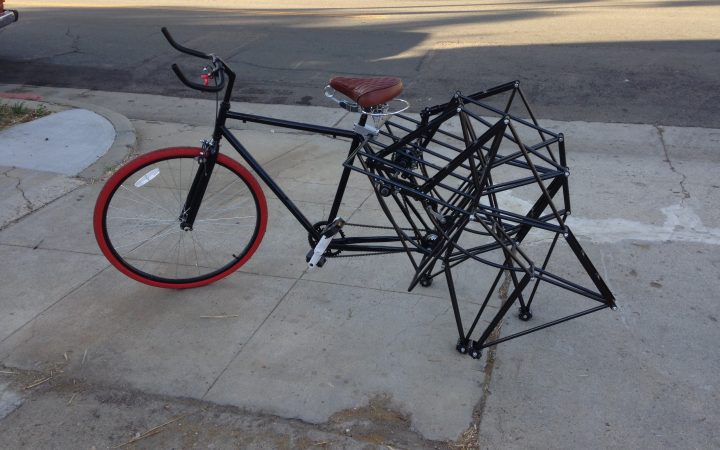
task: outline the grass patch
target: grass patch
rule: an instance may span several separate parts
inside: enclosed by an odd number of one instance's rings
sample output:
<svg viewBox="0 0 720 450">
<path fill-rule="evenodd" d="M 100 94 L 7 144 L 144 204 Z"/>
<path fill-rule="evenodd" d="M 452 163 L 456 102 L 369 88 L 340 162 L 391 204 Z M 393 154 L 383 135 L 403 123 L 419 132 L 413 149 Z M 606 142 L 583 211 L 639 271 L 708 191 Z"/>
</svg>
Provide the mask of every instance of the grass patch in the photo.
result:
<svg viewBox="0 0 720 450">
<path fill-rule="evenodd" d="M 19 102 L 12 104 L 0 103 L 0 130 L 5 129 L 17 124 L 31 121 L 35 119 L 49 115 L 50 111 L 43 105 L 33 108 L 26 107 L 24 103 Z"/>
</svg>

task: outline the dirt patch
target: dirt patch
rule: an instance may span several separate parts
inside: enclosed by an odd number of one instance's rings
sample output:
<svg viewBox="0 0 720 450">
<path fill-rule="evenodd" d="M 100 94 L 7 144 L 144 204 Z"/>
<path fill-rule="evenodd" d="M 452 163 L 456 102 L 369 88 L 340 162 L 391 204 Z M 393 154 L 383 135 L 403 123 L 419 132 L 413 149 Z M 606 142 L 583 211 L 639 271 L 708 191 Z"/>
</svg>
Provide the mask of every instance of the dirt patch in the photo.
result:
<svg viewBox="0 0 720 450">
<path fill-rule="evenodd" d="M 62 373 L 62 363 L 41 371 L 32 371 L 0 366 L 0 380 L 22 397 L 22 407 L 16 409 L 0 421 L 0 440 L 9 448 L 93 448 L 155 449 L 160 448 L 326 449 L 448 449 L 448 442 L 428 441 L 411 429 L 410 416 L 393 403 L 389 396 L 377 396 L 361 407 L 338 412 L 326 423 L 316 424 L 190 399 L 150 394 L 139 391 L 91 384 Z M 38 381 L 44 381 L 33 388 L 25 389 Z"/>
<path fill-rule="evenodd" d="M 14 103 L 0 103 L 0 130 L 2 130 L 18 124 L 27 122 L 49 115 L 51 112 L 46 106 L 41 104 L 37 106 L 31 107 L 22 102 L 16 102 Z"/>
<path fill-rule="evenodd" d="M 380 423 L 393 426 L 397 428 L 403 428 L 408 429 L 410 422 L 410 416 L 394 408 L 389 395 L 377 395 L 369 400 L 368 405 L 356 408 L 341 411 L 334 414 L 330 417 L 329 422 L 336 424 L 344 424 L 350 422 Z"/>
<path fill-rule="evenodd" d="M 330 417 L 327 424 L 334 431 L 348 436 L 357 441 L 363 442 L 385 448 L 448 448 L 446 443 L 436 442 L 426 440 L 411 428 L 411 419 L 410 415 L 402 411 L 400 407 L 394 404 L 390 395 L 384 394 L 379 394 L 370 399 L 366 405 L 337 412 Z"/>
</svg>

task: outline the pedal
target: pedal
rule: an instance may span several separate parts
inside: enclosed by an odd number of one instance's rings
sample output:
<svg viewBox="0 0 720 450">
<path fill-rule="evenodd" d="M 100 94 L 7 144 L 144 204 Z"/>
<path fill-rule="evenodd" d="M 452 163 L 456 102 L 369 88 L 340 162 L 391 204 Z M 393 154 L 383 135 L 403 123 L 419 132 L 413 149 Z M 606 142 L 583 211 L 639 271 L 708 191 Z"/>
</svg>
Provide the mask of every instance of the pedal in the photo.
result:
<svg viewBox="0 0 720 450">
<path fill-rule="evenodd" d="M 320 239 L 313 249 L 306 255 L 306 259 L 309 268 L 322 267 L 326 261 L 324 255 L 334 236 L 339 233 L 341 229 L 345 224 L 344 219 L 338 217 L 325 228 Z"/>
<path fill-rule="evenodd" d="M 332 238 L 327 238 L 323 236 L 313 250 L 310 250 L 306 256 L 306 260 L 309 268 L 322 267 L 326 261 L 326 258 L 323 256 L 328 246 L 332 240 Z"/>
</svg>

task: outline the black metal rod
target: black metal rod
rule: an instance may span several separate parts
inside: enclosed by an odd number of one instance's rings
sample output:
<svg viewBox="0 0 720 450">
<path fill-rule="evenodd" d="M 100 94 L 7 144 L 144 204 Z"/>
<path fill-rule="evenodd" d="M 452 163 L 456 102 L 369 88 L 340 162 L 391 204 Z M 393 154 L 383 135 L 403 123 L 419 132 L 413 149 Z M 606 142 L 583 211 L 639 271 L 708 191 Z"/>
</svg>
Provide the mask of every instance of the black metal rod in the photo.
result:
<svg viewBox="0 0 720 450">
<path fill-rule="evenodd" d="M 486 348 L 513 339 L 565 322 L 609 307 L 609 305 L 601 305 L 590 309 L 543 324 L 502 338 L 496 340 L 488 343 L 482 344 L 480 348 Z"/>
<path fill-rule="evenodd" d="M 523 152 L 527 162 L 534 176 L 537 180 L 537 183 L 546 197 L 548 202 L 548 206 L 551 208 L 561 226 L 565 224 L 552 200 L 546 187 L 542 181 L 538 172 L 535 167 L 533 162 L 528 154 L 525 150 L 525 145 L 521 141 L 519 136 L 514 126 L 510 122 L 509 127 L 511 131 L 518 141 L 520 148 Z"/>
<path fill-rule="evenodd" d="M 518 287 L 518 282 L 517 275 L 515 271 L 509 271 L 514 288 L 517 289 Z M 520 292 L 518 296 L 518 300 L 520 304 L 520 307 L 524 309 L 526 306 L 524 298 L 522 294 L 522 292 Z M 509 257 L 506 260 L 506 264 L 507 264 L 512 267 L 513 266 L 512 261 Z"/>
<path fill-rule="evenodd" d="M 470 95 L 469 98 L 479 100 L 502 93 L 510 90 L 515 89 L 519 82 L 520 81 L 515 80 L 515 81 L 508 82 Z"/>
<path fill-rule="evenodd" d="M 334 238 L 331 245 L 335 244 L 339 245 L 344 244 L 375 243 L 390 242 L 400 242 L 401 238 L 396 235 L 390 235 L 386 236 L 362 236 L 342 237 L 338 237 Z"/>
<path fill-rule="evenodd" d="M 401 228 L 394 219 L 392 214 L 386 203 L 380 193 L 378 187 L 375 183 L 371 183 L 374 192 L 379 204 L 380 204 L 381 208 L 399 237 L 400 237 L 400 242 L 404 248 L 407 255 L 413 267 L 417 270 L 417 265 L 414 258 L 412 256 L 413 249 L 408 246 L 406 236 L 401 232 Z M 361 158 L 358 158 L 363 167 L 364 171 L 368 173 L 368 168 L 365 161 Z"/>
<path fill-rule="evenodd" d="M 312 225 L 307 218 L 277 184 L 274 180 L 265 170 L 261 165 L 234 136 L 230 130 L 223 126 L 221 129 L 223 135 L 231 145 L 250 166 L 267 185 L 298 221 L 315 239 L 320 240 L 320 234 Z"/>
<path fill-rule="evenodd" d="M 499 141 L 498 136 L 504 132 L 506 125 L 503 120 L 499 120 L 496 124 L 480 136 L 476 142 L 465 150 L 455 158 L 446 166 L 436 174 L 421 187 L 422 192 L 429 192 L 434 187 L 473 153 L 477 151 L 477 147 L 482 145 L 488 142 L 492 139 L 494 143 L 493 147 L 499 146 Z M 491 161 L 495 156 L 494 154 L 493 158 L 489 158 Z M 497 148 L 492 149 L 496 152 Z"/>
<path fill-rule="evenodd" d="M 436 203 L 462 213 L 468 214 L 471 212 L 456 207 L 456 206 L 440 200 L 429 195 L 411 188 L 407 185 L 387 178 L 383 176 L 355 166 L 350 166 L 352 170 L 364 174 L 373 179 L 390 185 L 402 190 L 405 194 L 418 199 L 425 199 L 433 203 Z"/>
<path fill-rule="evenodd" d="M 541 139 L 544 140 L 546 139 L 544 134 L 540 128 L 539 124 L 527 101 L 521 88 L 519 86 L 517 90 L 524 105 L 529 115 L 531 120 L 538 128 L 538 133 Z M 553 161 L 555 161 L 554 155 L 553 155 L 549 146 L 545 146 Z"/>
<path fill-rule="evenodd" d="M 539 129 L 540 127 L 531 124 L 511 114 L 506 114 L 501 110 L 492 108 L 493 112 L 509 117 L 513 121 L 518 122 L 524 125 L 528 126 L 533 129 Z M 490 122 L 489 122 L 482 118 L 483 117 L 465 108 L 462 110 L 478 121 L 486 125 L 486 126 L 490 126 Z M 507 132 L 504 136 L 514 143 L 518 143 L 514 136 Z M 541 129 L 552 136 L 556 136 L 556 134 L 548 130 Z M 491 108 L 486 105 L 482 107 Z"/>
<path fill-rule="evenodd" d="M 330 135 L 335 137 L 339 136 L 352 139 L 356 136 L 356 132 L 349 130 L 322 126 L 273 118 L 237 112 L 232 111 L 228 111 L 227 118 L 247 122 L 256 123 L 284 128 L 306 131 L 314 133 Z"/>
<path fill-rule="evenodd" d="M 563 196 L 566 210 L 567 210 L 568 215 L 571 211 L 571 204 L 569 190 L 569 169 L 567 169 L 567 164 L 566 159 L 564 138 L 561 134 L 561 139 L 559 143 L 560 162 L 562 166 L 566 167 L 567 172 L 568 171 L 564 181 L 563 188 Z"/>
<path fill-rule="evenodd" d="M 336 192 L 327 221 L 328 224 L 337 217 L 342 199 L 343 199 L 345 191 L 351 170 L 348 166 L 344 166 Z M 355 157 L 355 148 L 361 144 L 360 136 L 356 135 L 352 140 L 346 161 L 351 165 Z M 364 126 L 367 120 L 367 115 L 363 114 L 358 125 Z"/>
<path fill-rule="evenodd" d="M 532 146 L 523 145 L 523 148 L 527 151 L 548 164 L 557 168 L 558 169 L 564 169 L 564 167 L 561 167 L 559 163 L 555 160 L 553 155 L 552 157 L 552 152 L 548 147 L 548 151 L 552 158 L 549 158 L 544 155 L 537 149 Z M 539 172 L 542 171 L 538 165 L 536 168 Z"/>
<path fill-rule="evenodd" d="M 580 261 L 583 267 L 591 278 L 593 282 L 610 306 L 615 307 L 615 298 L 610 290 L 590 260 L 582 249 L 579 243 L 570 229 L 566 231 L 565 238 L 572 250 Z"/>
<path fill-rule="evenodd" d="M 537 125 L 531 122 L 525 120 L 512 114 L 507 114 L 502 110 L 480 102 L 473 99 L 469 97 L 462 96 L 461 98 L 482 108 L 486 109 L 495 113 L 499 115 L 503 116 L 507 115 L 511 120 L 526 126 L 533 129 L 540 130 L 547 134 L 551 136 L 556 136 L 558 134 Z"/>
<path fill-rule="evenodd" d="M 547 206 L 549 198 L 545 196 L 540 196 L 526 216 L 531 219 L 536 219 L 540 216 Z M 556 178 L 551 183 L 547 189 L 551 199 L 554 196 L 563 184 L 563 180 Z M 516 237 L 520 243 L 531 229 L 531 226 L 527 224 L 523 224 L 521 228 L 518 232 Z"/>
<path fill-rule="evenodd" d="M 520 293 L 528 283 L 531 277 L 527 273 L 520 281 L 518 286 L 516 287 L 508 298 L 501 307 L 481 336 L 477 343 L 481 348 L 485 347 L 483 345 L 502 319 L 518 297 Z"/>
<path fill-rule="evenodd" d="M 549 262 L 550 258 L 557 243 L 560 234 L 556 233 L 552 241 L 551 245 L 545 258 L 542 265 L 541 270 L 545 271 Z M 532 303 L 542 277 L 538 277 L 535 282 L 532 290 L 527 302 L 527 308 L 529 309 Z"/>
<path fill-rule="evenodd" d="M 533 177 L 528 177 L 524 178 L 502 183 L 498 183 L 486 189 L 485 192 L 490 193 L 496 193 L 521 187 L 533 184 L 537 180 Z M 540 179 L 545 180 L 551 180 L 561 176 L 564 178 L 564 172 L 554 172 L 552 173 L 547 173 L 540 176 Z"/>
<path fill-rule="evenodd" d="M 403 137 L 403 138 L 378 153 L 381 158 L 388 155 L 408 144 L 432 130 L 438 127 L 455 114 L 455 109 L 449 106 L 448 108 L 440 115 L 428 123 L 425 127 L 419 128 Z"/>
<path fill-rule="evenodd" d="M 458 332 L 460 339 L 466 339 L 460 313 L 456 294 L 452 274 L 448 264 L 446 264 L 444 269 L 452 306 Z"/>
<path fill-rule="evenodd" d="M 485 205 L 481 205 L 477 207 L 478 211 L 476 215 L 481 213 L 486 216 L 492 218 L 492 217 L 501 218 L 508 221 L 539 228 L 553 232 L 562 232 L 565 228 L 551 223 L 540 221 L 540 220 L 502 210 L 491 208 Z"/>
<path fill-rule="evenodd" d="M 500 269 L 482 304 L 467 334 L 469 336 L 471 336 L 490 299 L 491 298 L 504 271 L 503 269 Z"/>
<path fill-rule="evenodd" d="M 336 244 L 334 239 L 328 248 L 352 252 L 363 252 L 386 253 L 403 253 L 407 251 L 404 247 L 394 246 L 375 246 L 352 244 L 344 244 L 340 243 Z M 423 253 L 420 251 L 412 248 L 408 250 L 417 253 Z"/>
<path fill-rule="evenodd" d="M 594 300 L 604 303 L 606 302 L 605 298 L 601 295 L 592 291 L 589 289 L 565 279 L 559 276 L 540 269 L 536 267 L 536 273 L 539 278 L 546 282 L 561 288 L 581 295 Z"/>
</svg>

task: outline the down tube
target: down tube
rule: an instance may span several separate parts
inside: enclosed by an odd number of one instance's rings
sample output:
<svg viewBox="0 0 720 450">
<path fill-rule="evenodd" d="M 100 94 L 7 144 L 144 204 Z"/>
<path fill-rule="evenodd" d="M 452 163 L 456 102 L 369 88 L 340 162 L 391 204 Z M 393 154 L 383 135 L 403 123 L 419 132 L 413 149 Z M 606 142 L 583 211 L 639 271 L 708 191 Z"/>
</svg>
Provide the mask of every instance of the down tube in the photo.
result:
<svg viewBox="0 0 720 450">
<path fill-rule="evenodd" d="M 272 191 L 307 231 L 317 239 L 320 238 L 319 234 L 313 227 L 307 218 L 276 183 L 272 178 L 252 156 L 247 150 L 232 134 L 226 127 L 221 127 L 222 134 L 248 164 L 268 186 Z"/>
</svg>

